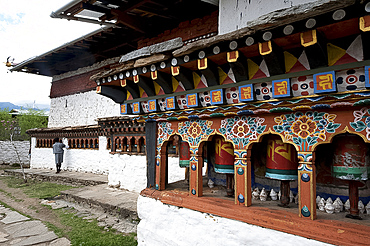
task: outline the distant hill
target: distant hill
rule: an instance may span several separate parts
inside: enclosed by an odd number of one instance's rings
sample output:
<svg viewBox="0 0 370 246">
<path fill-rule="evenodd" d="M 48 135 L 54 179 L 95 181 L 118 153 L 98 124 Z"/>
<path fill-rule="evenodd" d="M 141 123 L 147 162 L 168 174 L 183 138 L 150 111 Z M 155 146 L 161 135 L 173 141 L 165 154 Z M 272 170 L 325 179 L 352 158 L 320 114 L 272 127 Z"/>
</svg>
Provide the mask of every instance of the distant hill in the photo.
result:
<svg viewBox="0 0 370 246">
<path fill-rule="evenodd" d="M 9 102 L 0 102 L 0 109 L 2 110 L 6 108 L 10 109 L 8 110 L 17 109 L 21 109 L 21 106 L 15 105 Z"/>
<path fill-rule="evenodd" d="M 14 103 L 6 102 L 0 102 L 0 109 L 2 110 L 8 107 L 9 111 L 13 109 L 26 109 L 30 107 L 30 105 L 25 105 L 21 106 L 13 104 Z M 35 107 L 38 110 L 43 110 L 48 111 L 50 110 L 50 106 L 46 104 L 36 104 Z M 32 108 L 32 105 L 31 106 Z"/>
</svg>

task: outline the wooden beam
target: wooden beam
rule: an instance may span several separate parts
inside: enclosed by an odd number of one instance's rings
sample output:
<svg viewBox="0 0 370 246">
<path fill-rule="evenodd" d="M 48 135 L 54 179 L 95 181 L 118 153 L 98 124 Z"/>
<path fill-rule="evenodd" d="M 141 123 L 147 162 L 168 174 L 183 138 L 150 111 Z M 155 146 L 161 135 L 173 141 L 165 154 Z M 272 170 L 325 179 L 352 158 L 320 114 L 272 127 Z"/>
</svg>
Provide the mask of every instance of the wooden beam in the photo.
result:
<svg viewBox="0 0 370 246">
<path fill-rule="evenodd" d="M 111 13 L 117 17 L 117 24 L 122 24 L 134 30 L 142 33 L 146 33 L 145 27 L 146 26 L 142 24 L 141 20 L 133 16 L 119 10 L 113 9 L 112 8 Z"/>
<path fill-rule="evenodd" d="M 180 70 L 179 74 L 174 76 L 177 79 L 175 80 L 181 81 L 184 86 L 186 90 L 193 90 L 194 88 L 193 75 L 193 71 L 187 68 L 180 66 Z"/>
<path fill-rule="evenodd" d="M 285 73 L 285 69 L 284 54 L 282 49 L 272 41 L 266 41 L 268 42 L 259 43 L 259 51 L 263 58 L 268 68 L 268 69 L 270 76 L 279 75 L 279 74 L 283 74 Z"/>
<path fill-rule="evenodd" d="M 126 79 L 126 86 L 123 88 L 126 88 L 128 92 L 129 91 L 133 98 L 133 99 L 140 98 L 139 88 L 137 84 L 136 84 L 131 80 Z"/>
<path fill-rule="evenodd" d="M 127 90 L 124 88 L 116 86 L 101 85 L 101 89 L 100 94 L 112 99 L 115 102 L 120 104 L 124 102 L 126 100 L 127 96 Z"/>
<path fill-rule="evenodd" d="M 139 82 L 138 80 L 137 85 L 141 87 L 147 94 L 149 96 L 155 96 L 155 92 L 154 85 L 152 80 L 146 77 L 137 75 L 139 78 Z"/>
<path fill-rule="evenodd" d="M 154 81 L 157 83 L 162 87 L 163 91 L 167 94 L 172 94 L 173 90 L 172 82 L 172 78 L 171 75 L 168 74 L 163 72 L 157 71 L 157 79 Z"/>
<path fill-rule="evenodd" d="M 209 59 L 207 59 L 207 67 L 203 69 L 199 70 L 205 77 L 207 81 L 208 86 L 212 86 L 219 85 L 219 76 L 218 71 L 217 64 L 213 62 Z"/>
<path fill-rule="evenodd" d="M 233 62 L 229 61 L 229 64 L 233 72 L 236 82 L 245 81 L 243 80 L 248 80 L 248 65 L 247 58 L 240 52 L 238 52 L 238 57 L 235 62 L 234 60 Z M 235 52 L 237 52 L 236 50 Z"/>
</svg>

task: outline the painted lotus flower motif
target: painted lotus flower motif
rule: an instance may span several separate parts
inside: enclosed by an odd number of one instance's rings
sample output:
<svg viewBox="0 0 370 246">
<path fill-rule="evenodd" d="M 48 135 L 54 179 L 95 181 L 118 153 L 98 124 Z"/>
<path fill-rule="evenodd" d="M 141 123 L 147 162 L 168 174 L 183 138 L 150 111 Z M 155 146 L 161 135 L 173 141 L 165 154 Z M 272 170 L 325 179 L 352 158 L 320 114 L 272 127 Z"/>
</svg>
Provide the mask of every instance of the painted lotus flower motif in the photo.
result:
<svg viewBox="0 0 370 246">
<path fill-rule="evenodd" d="M 333 133 L 342 125 L 335 122 L 337 115 L 324 112 L 310 111 L 304 112 L 306 113 L 299 112 L 281 115 L 274 118 L 276 125 L 273 126 L 274 131 L 278 133 L 283 134 L 286 141 L 291 141 L 297 145 L 300 146 L 302 151 L 309 151 L 311 147 L 319 141 L 325 141 L 327 137 L 327 133 Z"/>
<path fill-rule="evenodd" d="M 239 146 L 239 148 L 245 148 L 249 142 L 258 138 L 258 135 L 262 134 L 266 130 L 266 125 L 262 125 L 265 121 L 265 118 L 246 116 L 236 116 L 234 117 L 228 118 L 221 120 L 221 124 L 218 130 L 221 134 L 225 135 L 227 140 L 231 140 L 235 146 Z"/>
<path fill-rule="evenodd" d="M 172 124 L 168 122 L 159 122 L 158 125 L 158 136 L 157 141 L 158 145 L 161 145 L 164 141 L 168 139 L 168 138 L 174 131 L 172 128 L 171 130 Z"/>
<path fill-rule="evenodd" d="M 356 111 L 353 112 L 354 120 L 353 122 L 350 122 L 350 126 L 357 132 L 361 132 L 365 130 L 367 139 L 370 140 L 370 109 L 365 107 L 360 110 Z"/>
<path fill-rule="evenodd" d="M 311 120 L 306 116 L 301 116 L 299 119 L 292 124 L 292 129 L 293 133 L 294 133 L 304 139 L 305 139 L 310 135 L 312 135 L 315 131 L 317 127 L 315 122 Z"/>
<path fill-rule="evenodd" d="M 247 123 L 244 121 L 240 120 L 236 122 L 232 128 L 233 135 L 234 135 L 240 138 L 245 138 L 249 132 L 249 127 Z"/>
<path fill-rule="evenodd" d="M 200 141 L 207 139 L 210 134 L 214 132 L 214 129 L 211 128 L 213 123 L 212 121 L 197 119 L 192 119 L 189 121 L 179 122 L 178 125 L 178 132 L 182 137 L 183 140 L 189 142 L 190 146 L 194 147 L 199 145 Z"/>
<path fill-rule="evenodd" d="M 189 128 L 188 130 L 188 134 L 193 138 L 197 138 L 202 132 L 202 130 L 200 126 L 195 122 L 193 122 Z"/>
</svg>

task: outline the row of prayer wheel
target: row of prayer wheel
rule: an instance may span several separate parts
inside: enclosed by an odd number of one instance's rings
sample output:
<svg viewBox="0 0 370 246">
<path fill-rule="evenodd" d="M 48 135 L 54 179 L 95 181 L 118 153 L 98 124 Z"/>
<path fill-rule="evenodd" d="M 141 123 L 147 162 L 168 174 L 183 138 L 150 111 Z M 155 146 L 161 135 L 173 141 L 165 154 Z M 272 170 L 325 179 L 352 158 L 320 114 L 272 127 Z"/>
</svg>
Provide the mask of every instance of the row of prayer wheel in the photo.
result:
<svg viewBox="0 0 370 246">
<path fill-rule="evenodd" d="M 369 158 L 366 157 L 368 150 L 367 146 L 361 138 L 354 135 L 344 134 L 336 137 L 333 143 L 335 149 L 332 167 L 332 176 L 336 178 L 349 181 L 349 186 L 350 200 L 353 204 L 354 211 L 350 211 L 350 218 L 358 216 L 357 202 L 358 204 L 358 181 L 363 180 L 367 180 L 370 172 Z M 273 135 L 268 138 L 267 144 L 266 163 L 266 170 L 265 177 L 281 181 L 280 187 L 282 195 L 281 206 L 288 206 L 289 202 L 289 193 L 290 191 L 289 182 L 298 179 L 298 173 L 297 169 L 298 165 L 297 153 L 293 145 L 282 142 L 281 138 L 277 135 Z M 215 161 L 214 166 L 215 172 L 225 174 L 229 177 L 234 173 L 234 149 L 232 143 L 227 141 L 222 136 L 217 136 L 213 138 L 215 145 Z M 180 167 L 189 167 L 190 159 L 190 147 L 188 143 L 184 141 L 180 141 Z"/>
</svg>

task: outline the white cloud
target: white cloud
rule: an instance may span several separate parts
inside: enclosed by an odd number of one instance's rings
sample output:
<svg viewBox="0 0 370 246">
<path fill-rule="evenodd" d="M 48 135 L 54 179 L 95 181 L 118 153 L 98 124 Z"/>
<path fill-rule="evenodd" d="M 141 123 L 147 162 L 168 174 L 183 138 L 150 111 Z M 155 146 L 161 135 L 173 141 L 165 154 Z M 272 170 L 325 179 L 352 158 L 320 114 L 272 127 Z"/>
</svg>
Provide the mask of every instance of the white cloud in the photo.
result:
<svg viewBox="0 0 370 246">
<path fill-rule="evenodd" d="M 59 46 L 82 36 L 100 27 L 99 26 L 87 23 L 50 18 L 51 11 L 55 11 L 70 2 L 70 0 L 0 0 L 0 93 L 0 102 L 4 102 L 8 101 L 16 104 L 25 102 L 31 105 L 35 99 L 36 103 L 49 104 L 50 100 L 49 97 L 51 77 L 47 77 L 27 74 L 18 72 L 8 73 L 4 63 L 9 55 L 15 58 L 15 63 L 18 63 L 34 56 L 40 55 Z"/>
</svg>

